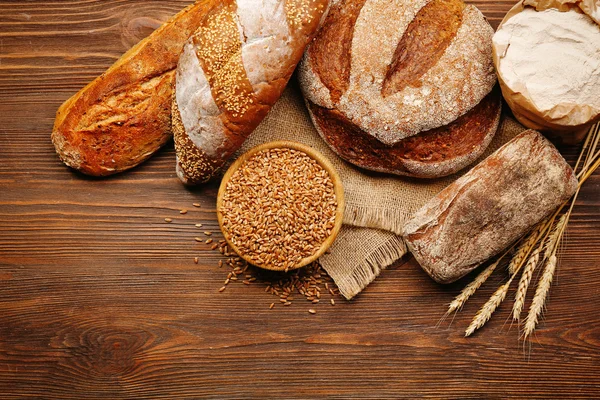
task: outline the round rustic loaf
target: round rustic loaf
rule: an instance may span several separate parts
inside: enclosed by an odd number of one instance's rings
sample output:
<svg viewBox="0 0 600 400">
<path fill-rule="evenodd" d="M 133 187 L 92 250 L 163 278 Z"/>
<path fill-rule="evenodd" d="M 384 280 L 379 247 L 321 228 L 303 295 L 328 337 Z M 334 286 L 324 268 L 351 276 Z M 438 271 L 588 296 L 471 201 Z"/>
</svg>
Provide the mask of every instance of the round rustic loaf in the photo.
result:
<svg viewBox="0 0 600 400">
<path fill-rule="evenodd" d="M 348 161 L 367 169 L 403 175 L 432 178 L 451 174 L 472 163 L 486 148 L 496 131 L 499 121 L 501 104 L 498 93 L 492 90 L 496 82 L 492 58 L 492 29 L 483 16 L 475 7 L 466 5 L 460 0 L 405 0 L 392 2 L 381 0 L 345 0 L 333 5 L 321 31 L 306 52 L 299 70 L 299 80 L 313 121 L 318 131 L 334 150 Z"/>
</svg>

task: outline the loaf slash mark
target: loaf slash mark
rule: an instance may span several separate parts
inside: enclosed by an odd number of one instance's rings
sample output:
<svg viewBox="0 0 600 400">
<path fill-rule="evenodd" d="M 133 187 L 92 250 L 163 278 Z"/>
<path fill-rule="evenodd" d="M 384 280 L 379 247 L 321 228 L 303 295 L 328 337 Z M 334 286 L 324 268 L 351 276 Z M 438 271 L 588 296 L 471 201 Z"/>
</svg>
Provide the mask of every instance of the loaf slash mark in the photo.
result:
<svg viewBox="0 0 600 400">
<path fill-rule="evenodd" d="M 332 101 L 336 103 L 347 90 L 349 86 L 351 63 L 351 48 L 355 25 L 366 0 L 350 0 L 341 5 L 337 5 L 332 8 L 317 38 L 310 47 L 309 58 L 315 73 L 329 90 Z"/>
<path fill-rule="evenodd" d="M 125 125 L 137 115 L 144 112 L 150 103 L 155 100 L 153 95 L 155 95 L 159 87 L 166 83 L 171 83 L 174 69 L 172 69 L 156 76 L 147 78 L 145 82 L 136 82 L 129 85 L 120 87 L 105 96 L 103 101 L 95 104 L 89 107 L 78 122 L 75 131 L 81 132 L 98 130 L 105 131 L 109 130 L 111 126 L 121 126 Z"/>
<path fill-rule="evenodd" d="M 408 86 L 413 87 L 421 87 L 420 78 L 439 61 L 457 33 L 462 23 L 463 13 L 466 5 L 460 0 L 433 0 L 422 8 L 411 22 L 404 33 L 397 47 L 383 83 L 382 94 L 385 97 L 395 94 Z"/>
</svg>

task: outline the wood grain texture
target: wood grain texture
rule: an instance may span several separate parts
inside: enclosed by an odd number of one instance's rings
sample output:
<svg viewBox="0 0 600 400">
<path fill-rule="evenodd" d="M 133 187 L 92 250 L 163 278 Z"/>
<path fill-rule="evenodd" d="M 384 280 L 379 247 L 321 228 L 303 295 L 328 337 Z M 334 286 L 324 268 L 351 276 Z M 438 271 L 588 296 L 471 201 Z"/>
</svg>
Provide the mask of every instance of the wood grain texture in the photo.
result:
<svg viewBox="0 0 600 400">
<path fill-rule="evenodd" d="M 599 398 L 600 390 L 600 178 L 597 174 L 585 185 L 567 233 L 567 241 L 545 318 L 529 347 L 518 342 L 517 328 L 505 323 L 510 316 L 510 302 L 505 303 L 486 327 L 468 340 L 462 336 L 470 318 L 503 278 L 495 275 L 450 325 L 434 326 L 465 281 L 446 287 L 437 285 L 408 257 L 386 272 L 352 302 L 338 301 L 335 307 L 319 305 L 317 315 L 309 315 L 304 304 L 267 309 L 272 300 L 259 285 L 231 287 L 219 295 L 224 273 L 216 267 L 218 258 L 204 244 L 194 243 L 196 221 L 204 224 L 203 230 L 218 231 L 215 209 L 216 185 L 192 190 L 183 188 L 174 174 L 174 151 L 171 144 L 150 161 L 128 173 L 103 180 L 91 179 L 69 171 L 58 159 L 49 138 L 56 110 L 63 101 L 110 66 L 130 46 L 190 2 L 170 0 L 114 0 L 0 1 L 0 399 L 61 399 L 334 398 L 458 398 L 465 399 L 538 398 Z M 475 1 L 495 27 L 512 4 L 507 1 Z M 562 152 L 573 162 L 577 149 L 565 147 Z M 190 210 L 185 216 L 178 213 L 182 207 Z M 165 216 L 175 220 L 166 225 Z"/>
</svg>

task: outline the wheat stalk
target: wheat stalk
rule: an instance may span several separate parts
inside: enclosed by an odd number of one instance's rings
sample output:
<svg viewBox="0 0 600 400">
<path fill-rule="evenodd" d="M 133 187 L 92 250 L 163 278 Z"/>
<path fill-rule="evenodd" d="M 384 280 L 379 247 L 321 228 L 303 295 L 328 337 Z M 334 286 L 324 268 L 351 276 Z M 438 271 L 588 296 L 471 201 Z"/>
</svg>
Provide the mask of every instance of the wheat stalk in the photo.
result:
<svg viewBox="0 0 600 400">
<path fill-rule="evenodd" d="M 578 175 L 579 183 L 576 193 L 570 201 L 570 206 L 566 213 L 557 222 L 553 230 L 548 229 L 545 236 L 542 240 L 545 250 L 543 259 L 547 261 L 542 277 L 538 283 L 538 287 L 527 317 L 524 333 L 525 338 L 531 335 L 537 325 L 539 316 L 544 307 L 557 265 L 557 259 L 556 254 L 578 196 L 582 185 L 597 168 L 600 164 L 600 152 L 596 152 L 600 139 L 600 124 L 591 129 L 587 137 L 574 169 L 576 172 L 583 159 L 583 166 Z M 530 275 L 527 267 L 520 281 L 513 309 L 513 318 L 518 319 L 522 310 L 527 289 L 531 280 L 533 269 Z M 569 200 L 558 209 L 553 218 L 567 205 Z"/>
<path fill-rule="evenodd" d="M 497 290 L 477 313 L 469 326 L 465 332 L 465 336 L 470 336 L 478 329 L 485 325 L 497 308 L 504 300 L 512 282 L 517 275 L 524 263 L 517 266 L 515 271 L 511 276 L 507 283 L 499 287 Z M 537 238 L 539 239 L 539 234 L 535 233 Z"/>
<path fill-rule="evenodd" d="M 540 233 L 544 224 L 541 224 L 529 234 L 529 236 L 524 239 L 518 249 L 515 255 L 511 260 L 508 267 L 509 274 L 512 275 L 519 269 L 539 239 Z"/>
<path fill-rule="evenodd" d="M 510 285 L 512 281 L 512 277 L 508 282 L 500 287 L 496 291 L 477 313 L 469 326 L 465 332 L 465 336 L 467 337 L 471 335 L 478 329 L 485 325 L 497 308 L 504 300 L 508 291 Z"/>
<path fill-rule="evenodd" d="M 571 212 L 568 212 L 560 218 L 551 234 L 547 238 L 544 245 L 545 248 L 544 259 L 545 260 L 549 259 L 551 255 L 555 253 L 557 246 L 560 241 L 565 226 Z"/>
<path fill-rule="evenodd" d="M 453 312 L 459 310 L 466 302 L 481 286 L 489 277 L 500 263 L 502 259 L 502 257 L 482 271 L 475 279 L 464 288 L 461 292 L 450 304 L 445 316 L 447 316 Z"/>
<path fill-rule="evenodd" d="M 519 282 L 517 290 L 513 307 L 513 320 L 519 320 L 524 304 L 528 288 L 530 284 L 533 274 L 536 268 L 539 263 L 540 258 L 541 246 L 536 249 L 528 260 L 522 275 Z"/>
<path fill-rule="evenodd" d="M 542 242 L 545 249 L 544 258 L 547 262 L 542 276 L 538 282 L 538 286 L 527 317 L 524 332 L 524 339 L 530 336 L 537 326 L 539 316 L 541 313 L 545 304 L 555 272 L 557 263 L 557 259 L 556 255 L 559 245 L 564 233 L 577 197 L 578 191 L 573 198 L 569 210 L 561 217 L 552 230 L 549 229 L 546 236 Z M 515 309 L 517 306 L 517 300 L 515 300 L 513 311 L 513 318 L 515 318 Z"/>
<path fill-rule="evenodd" d="M 535 329 L 537 325 L 539 317 L 544 307 L 550 289 L 557 263 L 557 259 L 555 254 L 552 254 L 546 264 L 542 277 L 541 277 L 527 317 L 524 330 L 524 338 L 527 339 Z"/>
<path fill-rule="evenodd" d="M 596 124 L 594 128 L 590 132 L 586 141 L 575 168 L 573 169 L 577 172 L 578 167 L 585 152 L 585 150 L 588 150 L 585 159 L 584 164 L 581 170 L 577 176 L 581 183 L 587 178 L 582 181 L 582 176 L 585 176 L 592 169 L 592 173 L 595 168 L 591 165 L 600 157 L 600 152 L 595 152 L 598 146 L 600 141 L 600 124 Z"/>
</svg>

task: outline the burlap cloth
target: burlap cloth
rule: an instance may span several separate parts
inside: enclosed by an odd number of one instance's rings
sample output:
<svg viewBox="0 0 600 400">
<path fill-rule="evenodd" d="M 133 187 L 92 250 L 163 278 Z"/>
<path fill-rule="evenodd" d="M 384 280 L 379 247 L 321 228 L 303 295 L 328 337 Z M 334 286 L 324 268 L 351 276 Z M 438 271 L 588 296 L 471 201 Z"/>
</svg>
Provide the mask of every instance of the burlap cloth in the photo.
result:
<svg viewBox="0 0 600 400">
<path fill-rule="evenodd" d="M 266 118 L 240 150 L 240 154 L 259 144 L 276 140 L 293 140 L 315 148 L 333 162 L 343 182 L 346 201 L 346 208 L 343 227 L 329 254 L 319 259 L 323 267 L 333 279 L 344 297 L 350 299 L 359 293 L 378 276 L 381 271 L 394 263 L 407 253 L 406 245 L 399 235 L 405 222 L 432 197 L 458 177 L 458 175 L 436 180 L 420 180 L 373 173 L 359 169 L 344 161 L 332 151 L 315 130 L 313 126 L 296 83 L 292 82 Z M 483 158 L 525 129 L 510 117 L 504 117 L 496 136 Z"/>
</svg>

